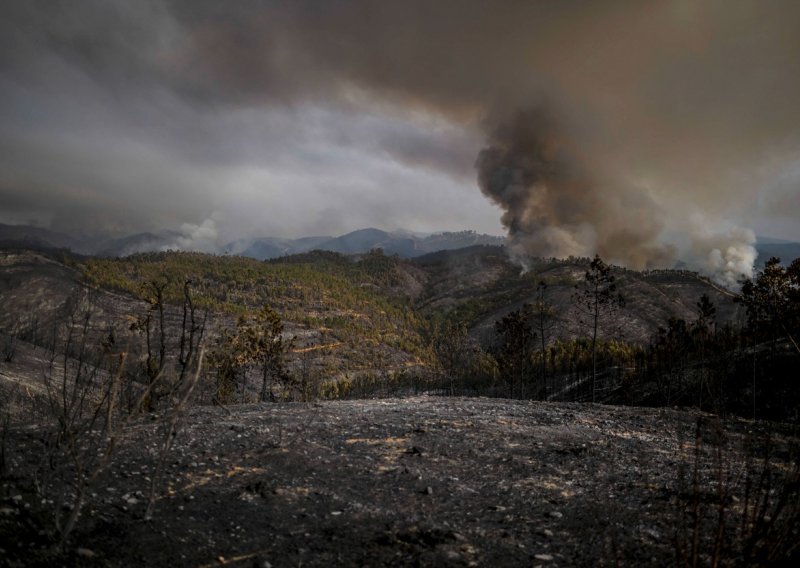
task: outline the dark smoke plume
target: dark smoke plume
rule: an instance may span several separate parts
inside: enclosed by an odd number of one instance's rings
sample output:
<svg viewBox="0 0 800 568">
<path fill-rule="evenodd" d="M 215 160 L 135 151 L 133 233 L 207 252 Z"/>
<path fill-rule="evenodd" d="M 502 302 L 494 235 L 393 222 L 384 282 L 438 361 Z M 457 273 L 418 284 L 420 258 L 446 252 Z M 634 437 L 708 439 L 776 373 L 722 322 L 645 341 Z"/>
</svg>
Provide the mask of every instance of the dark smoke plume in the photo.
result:
<svg viewBox="0 0 800 568">
<path fill-rule="evenodd" d="M 559 257 L 600 255 L 605 258 L 637 269 L 669 266 L 674 260 L 675 250 L 657 241 L 663 225 L 657 219 L 658 208 L 643 191 L 624 187 L 605 187 L 579 162 L 577 150 L 559 129 L 554 120 L 542 107 L 536 110 L 518 113 L 493 131 L 488 146 L 481 151 L 476 162 L 479 185 L 484 194 L 504 209 L 502 221 L 508 232 L 509 243 L 513 254 L 523 263 L 526 256 Z"/>
</svg>

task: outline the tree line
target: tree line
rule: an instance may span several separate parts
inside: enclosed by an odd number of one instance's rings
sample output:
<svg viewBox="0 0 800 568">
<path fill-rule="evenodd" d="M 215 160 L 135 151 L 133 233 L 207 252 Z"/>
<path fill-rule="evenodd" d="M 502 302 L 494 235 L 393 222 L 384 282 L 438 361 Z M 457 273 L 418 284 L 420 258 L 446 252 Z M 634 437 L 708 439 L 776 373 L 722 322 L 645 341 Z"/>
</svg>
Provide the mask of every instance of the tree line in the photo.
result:
<svg viewBox="0 0 800 568">
<path fill-rule="evenodd" d="M 730 413 L 754 417 L 797 420 L 799 399 L 795 372 L 800 359 L 800 258 L 784 267 L 778 258 L 771 258 L 753 278 L 744 280 L 735 301 L 744 308 L 744 321 L 718 323 L 717 308 L 706 293 L 697 298 L 693 319 L 670 318 L 643 344 L 623 340 L 624 321 L 621 316 L 626 300 L 619 290 L 612 269 L 597 255 L 574 288 L 569 308 L 561 309 L 548 300 L 548 283 L 541 279 L 532 291 L 534 299 L 496 320 L 489 346 L 482 346 L 471 337 L 463 320 L 446 322 L 432 331 L 431 343 L 438 366 L 440 391 L 458 394 L 472 394 L 548 400 L 569 400 L 647 405 L 683 405 L 723 414 Z"/>
</svg>

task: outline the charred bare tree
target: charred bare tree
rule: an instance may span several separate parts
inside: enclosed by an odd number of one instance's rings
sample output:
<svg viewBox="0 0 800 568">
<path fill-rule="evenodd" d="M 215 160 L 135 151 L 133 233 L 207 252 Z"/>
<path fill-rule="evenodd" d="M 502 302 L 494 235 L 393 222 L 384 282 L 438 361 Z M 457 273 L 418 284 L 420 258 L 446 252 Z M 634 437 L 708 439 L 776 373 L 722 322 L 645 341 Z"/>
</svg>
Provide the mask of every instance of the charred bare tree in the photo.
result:
<svg viewBox="0 0 800 568">
<path fill-rule="evenodd" d="M 435 355 L 440 378 L 447 386 L 450 395 L 456 395 L 456 380 L 463 380 L 466 372 L 468 351 L 469 350 L 467 329 L 465 324 L 461 322 L 455 323 L 448 322 L 443 325 L 437 326 L 432 335 L 431 344 Z"/>
<path fill-rule="evenodd" d="M 579 322 L 584 329 L 588 328 L 591 345 L 591 382 L 592 402 L 596 402 L 597 382 L 597 344 L 603 328 L 619 309 L 624 306 L 624 298 L 616 290 L 615 276 L 611 272 L 611 268 L 596 254 L 584 276 L 584 281 L 578 284 L 573 295 L 573 304 L 578 313 Z"/>
<path fill-rule="evenodd" d="M 164 295 L 167 283 L 163 281 L 150 281 L 142 285 L 142 291 L 148 304 L 146 313 L 138 317 L 135 323 L 131 326 L 132 330 L 142 333 L 145 338 L 146 357 L 144 363 L 144 372 L 146 379 L 146 387 L 151 393 L 144 401 L 145 410 L 149 412 L 154 410 L 156 402 L 153 397 L 152 392 L 164 369 L 166 363 L 167 337 L 165 326 L 165 316 Z"/>
<path fill-rule="evenodd" d="M 440 390 L 454 396 L 460 394 L 476 394 L 489 391 L 494 387 L 497 377 L 497 361 L 492 355 L 483 350 L 478 341 L 471 337 L 466 323 L 454 321 L 438 322 L 430 328 L 428 340 L 434 365 L 432 378 L 438 382 Z"/>
<path fill-rule="evenodd" d="M 175 383 L 179 390 L 186 381 L 188 374 L 196 360 L 198 350 L 204 339 L 207 319 L 207 313 L 203 313 L 201 318 L 191 296 L 191 281 L 187 279 L 184 283 L 183 290 L 182 320 L 178 358 L 179 374 Z"/>
<path fill-rule="evenodd" d="M 536 342 L 536 335 L 531 326 L 530 311 L 530 305 L 526 305 L 522 308 L 511 312 L 495 323 L 495 330 L 496 342 L 494 351 L 501 375 L 505 377 L 509 384 L 509 397 L 513 398 L 518 395 L 525 396 L 525 383 L 530 381 L 533 374 L 533 355 Z M 534 386 L 532 395 L 537 396 L 540 389 Z"/>
<path fill-rule="evenodd" d="M 318 399 L 320 392 L 320 377 L 313 367 L 313 358 L 312 354 L 315 348 L 307 342 L 303 347 L 299 349 L 299 368 L 298 372 L 300 396 L 301 402 L 308 402 Z"/>
<path fill-rule="evenodd" d="M 552 334 L 556 324 L 556 310 L 554 305 L 548 301 L 548 285 L 544 280 L 540 280 L 537 285 L 536 294 L 536 299 L 531 308 L 535 328 L 540 342 L 541 354 L 540 367 L 545 400 L 548 394 L 547 357 L 547 344 Z"/>
<path fill-rule="evenodd" d="M 708 350 L 714 339 L 716 328 L 716 308 L 711 301 L 707 294 L 703 294 L 697 304 L 697 319 L 693 326 L 693 330 L 694 340 L 697 346 L 700 366 L 699 371 L 698 406 L 702 411 L 703 405 L 703 397 L 704 391 L 708 390 L 710 395 L 711 386 L 708 375 Z"/>
<path fill-rule="evenodd" d="M 0 330 L 0 355 L 2 355 L 3 361 L 7 363 L 12 362 L 16 354 L 17 343 L 19 328 L 19 320 L 15 320 L 7 329 Z"/>
</svg>

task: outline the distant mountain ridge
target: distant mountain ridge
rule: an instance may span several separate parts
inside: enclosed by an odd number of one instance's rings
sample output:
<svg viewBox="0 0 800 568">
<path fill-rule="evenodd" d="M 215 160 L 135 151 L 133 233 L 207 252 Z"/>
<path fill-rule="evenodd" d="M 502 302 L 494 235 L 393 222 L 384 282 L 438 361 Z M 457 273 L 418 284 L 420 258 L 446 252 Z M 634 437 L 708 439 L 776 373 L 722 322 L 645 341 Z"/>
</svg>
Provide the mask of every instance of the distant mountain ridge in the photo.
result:
<svg viewBox="0 0 800 568">
<path fill-rule="evenodd" d="M 390 232 L 375 228 L 365 228 L 337 236 L 324 235 L 295 238 L 263 237 L 240 239 L 209 250 L 208 244 L 201 250 L 217 254 L 236 255 L 262 260 L 272 259 L 317 250 L 336 252 L 344 254 L 361 254 L 374 249 L 382 249 L 386 255 L 397 255 L 403 258 L 415 258 L 433 252 L 451 250 L 480 245 L 502 246 L 505 242 L 505 237 L 483 234 L 469 230 L 428 234 L 418 234 L 401 230 Z M 181 246 L 182 241 L 191 242 L 179 232 L 166 230 L 155 233 L 145 232 L 118 238 L 96 238 L 74 235 L 31 226 L 0 224 L 0 246 L 30 246 L 68 249 L 76 253 L 109 257 L 122 257 L 137 253 L 186 248 L 193 251 L 192 246 Z M 785 264 L 800 256 L 800 242 L 758 236 L 756 247 L 758 254 L 755 266 L 759 270 L 769 258 L 777 255 Z"/>
<path fill-rule="evenodd" d="M 348 233 L 337 237 L 325 236 L 305 237 L 296 239 L 258 238 L 236 241 L 222 247 L 222 252 L 228 254 L 236 254 L 260 260 L 274 259 L 284 256 L 318 250 L 350 254 L 360 254 L 375 249 L 381 249 L 387 255 L 397 255 L 403 258 L 412 258 L 441 250 L 450 250 L 477 245 L 502 245 L 506 239 L 502 237 L 482 234 L 471 231 L 446 232 L 423 236 L 419 236 L 403 231 L 389 232 L 374 228 L 367 228 Z"/>
<path fill-rule="evenodd" d="M 476 245 L 502 245 L 505 238 L 468 231 L 445 232 L 428 235 L 419 235 L 404 231 L 387 232 L 376 228 L 367 228 L 354 231 L 338 236 L 309 236 L 292 239 L 271 237 L 240 239 L 210 250 L 206 246 L 203 251 L 218 254 L 237 255 L 262 260 L 272 259 L 317 250 L 336 252 L 344 254 L 360 254 L 375 249 L 382 249 L 386 255 L 397 255 L 403 258 L 411 258 L 442 250 L 451 250 Z M 190 241 L 179 232 L 166 230 L 155 233 L 145 232 L 118 238 L 87 238 L 30 226 L 0 224 L 0 246 L 29 246 L 68 249 L 76 253 L 108 257 L 122 257 L 140 253 L 192 247 L 179 245 L 184 241 Z"/>
</svg>

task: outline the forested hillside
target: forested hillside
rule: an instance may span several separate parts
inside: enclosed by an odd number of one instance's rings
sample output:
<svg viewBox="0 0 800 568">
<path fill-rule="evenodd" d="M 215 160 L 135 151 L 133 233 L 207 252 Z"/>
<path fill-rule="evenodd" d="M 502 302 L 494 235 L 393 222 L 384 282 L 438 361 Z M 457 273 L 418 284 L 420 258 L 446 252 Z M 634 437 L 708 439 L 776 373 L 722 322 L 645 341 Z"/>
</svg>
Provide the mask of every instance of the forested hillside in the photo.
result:
<svg viewBox="0 0 800 568">
<path fill-rule="evenodd" d="M 174 252 L 138 254 L 123 258 L 80 258 L 61 253 L 7 253 L 3 271 L 3 337 L 33 343 L 54 342 L 56 323 L 82 293 L 93 306 L 92 336 L 96 342 L 111 330 L 137 361 L 146 357 L 145 339 L 150 338 L 151 361 L 157 334 L 165 335 L 165 352 L 180 346 L 188 315 L 203 321 L 203 344 L 211 356 L 206 360 L 207 396 L 242 401 L 263 398 L 268 376 L 275 375 L 282 396 L 294 397 L 301 382 L 304 397 L 364 396 L 407 389 L 496 396 L 657 404 L 682 404 L 741 413 L 784 413 L 778 407 L 787 396 L 781 376 L 793 355 L 781 332 L 769 344 L 750 326 L 753 307 L 737 300 L 737 295 L 692 272 L 676 270 L 636 272 L 583 259 L 530 259 L 525 269 L 510 261 L 503 247 L 477 246 L 407 260 L 375 251 L 357 256 L 319 250 L 262 262 L 243 257 Z M 271 372 L 256 364 L 259 349 L 251 336 L 264 333 L 270 311 L 279 319 L 283 352 Z M 607 287 L 607 304 L 591 305 Z M 237 360 L 221 368 L 221 353 Z M 601 277 L 600 289 L 587 279 Z"/>
<path fill-rule="evenodd" d="M 82 266 L 87 281 L 97 287 L 124 291 L 136 296 L 142 296 L 142 286 L 149 282 L 164 282 L 166 302 L 181 302 L 184 283 L 191 282 L 191 292 L 197 306 L 221 317 L 246 315 L 266 305 L 276 311 L 286 324 L 286 334 L 296 338 L 290 358 L 296 359 L 302 353 L 312 353 L 314 371 L 327 381 L 345 380 L 363 373 L 395 373 L 407 368 L 427 364 L 424 344 L 420 334 L 422 324 L 405 294 L 393 292 L 404 283 L 399 260 L 378 254 L 369 254 L 355 260 L 335 253 L 313 252 L 279 261 L 262 262 L 242 257 L 223 257 L 193 253 L 156 253 L 136 255 L 122 259 L 91 259 Z"/>
</svg>

